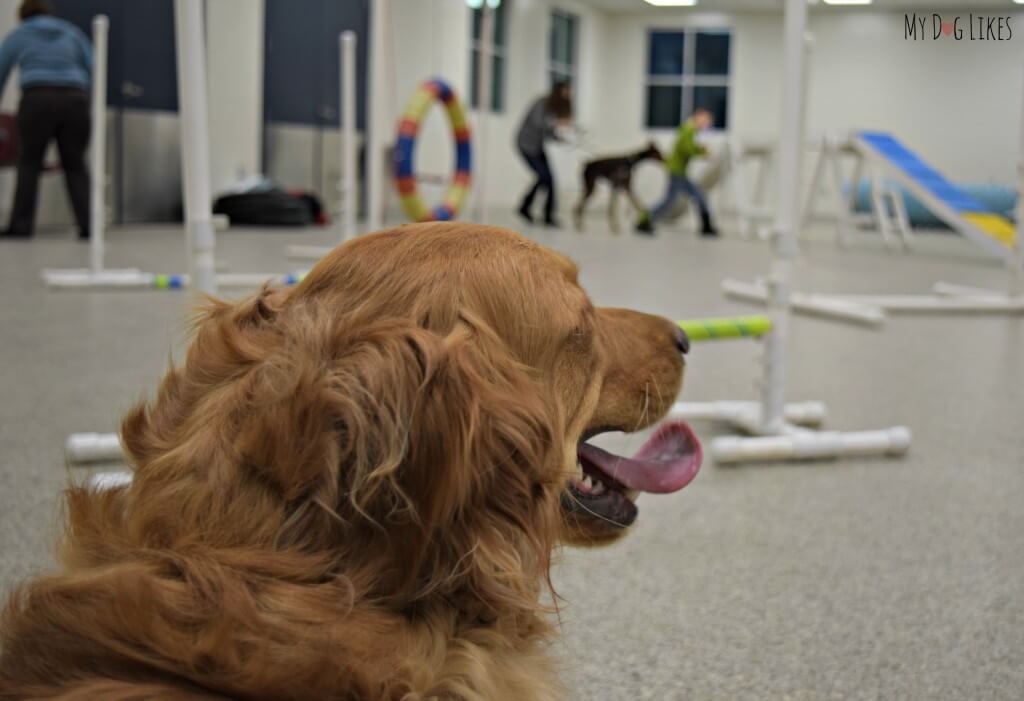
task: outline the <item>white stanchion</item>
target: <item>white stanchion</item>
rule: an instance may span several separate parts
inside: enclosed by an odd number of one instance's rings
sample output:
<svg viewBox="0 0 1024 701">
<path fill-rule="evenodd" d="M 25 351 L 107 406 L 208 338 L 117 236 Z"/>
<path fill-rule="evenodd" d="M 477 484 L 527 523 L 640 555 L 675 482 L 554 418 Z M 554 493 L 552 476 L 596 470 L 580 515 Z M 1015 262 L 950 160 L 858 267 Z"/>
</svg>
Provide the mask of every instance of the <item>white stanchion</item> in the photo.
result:
<svg viewBox="0 0 1024 701">
<path fill-rule="evenodd" d="M 85 433 L 78 433 L 69 435 L 65 444 L 65 455 L 69 463 L 78 464 L 119 461 L 123 459 L 123 450 L 117 434 Z"/>
<path fill-rule="evenodd" d="M 203 15 L 203 0 L 175 0 L 176 49 L 181 131 L 184 201 L 189 275 L 195 290 L 203 294 L 214 295 L 218 292 L 215 265 L 215 238 L 211 207 L 206 79 L 205 38 Z"/>
<path fill-rule="evenodd" d="M 488 134 L 493 91 L 491 66 L 493 51 L 493 33 L 494 13 L 489 0 L 484 0 L 481 7 L 481 17 L 477 72 L 477 92 L 478 102 L 476 110 L 474 168 L 473 183 L 475 191 L 473 214 L 474 221 L 481 223 L 486 222 L 487 192 L 486 184 L 487 168 Z"/>
<path fill-rule="evenodd" d="M 105 244 L 106 222 L 105 200 L 106 174 L 106 115 L 109 19 L 104 15 L 98 15 L 93 20 L 93 66 L 91 78 L 90 179 L 90 220 L 89 265 L 85 268 L 58 269 L 48 268 L 40 272 L 43 280 L 46 285 L 68 286 L 61 283 L 68 279 L 85 281 L 80 287 L 92 286 L 90 276 L 105 280 L 112 276 L 121 280 L 141 273 L 135 268 L 115 269 L 105 269 Z"/>
<path fill-rule="evenodd" d="M 105 197 L 106 171 L 105 167 L 106 143 L 106 106 L 109 21 L 105 15 L 99 15 L 93 19 L 93 66 L 91 92 L 91 140 L 90 163 L 91 168 L 90 195 L 90 270 L 95 274 L 101 273 L 104 267 L 106 218 L 105 213 Z"/>
<path fill-rule="evenodd" d="M 879 324 L 886 318 L 880 309 L 847 301 L 793 293 L 790 287 L 792 261 L 796 253 L 800 223 L 800 164 L 806 84 L 803 65 L 808 42 L 806 36 L 806 0 L 786 0 L 784 22 L 785 51 L 784 62 L 782 136 L 778 152 L 778 204 L 775 221 L 774 254 L 769 279 L 764 283 L 749 284 L 726 280 L 722 287 L 728 295 L 768 303 L 773 330 L 765 337 L 765 353 L 760 402 L 717 402 L 706 404 L 678 404 L 672 410 L 678 417 L 720 420 L 748 436 L 720 436 L 711 442 L 710 455 L 720 463 L 903 454 L 910 447 L 910 430 L 901 426 L 879 431 L 843 432 L 816 432 L 798 424 L 815 425 L 825 418 L 825 406 L 819 403 L 787 404 L 785 398 L 787 375 L 787 327 L 791 309 L 871 325 Z"/>
<path fill-rule="evenodd" d="M 341 67 L 340 73 L 341 125 L 341 180 L 343 209 L 341 219 L 340 241 L 343 242 L 356 236 L 356 171 L 357 167 L 356 148 L 356 34 L 352 31 L 343 31 L 339 39 L 339 47 Z"/>
<path fill-rule="evenodd" d="M 383 170 L 383 163 L 385 139 L 384 130 L 391 128 L 391 115 L 385 114 L 383 94 L 387 81 L 385 42 L 386 25 L 391 16 L 390 0 L 372 0 L 370 14 L 369 68 L 367 129 L 368 133 L 366 153 L 367 173 L 366 183 L 367 195 L 367 223 L 369 232 L 381 229 L 381 212 L 385 174 Z"/>
<path fill-rule="evenodd" d="M 357 184 L 356 93 L 355 88 L 356 60 L 356 34 L 351 31 L 345 31 L 339 36 L 341 116 L 340 126 L 341 134 L 341 149 L 340 153 L 341 173 L 340 190 L 342 198 L 342 205 L 339 220 L 339 242 L 343 243 L 357 235 L 356 221 L 357 215 L 357 206 L 356 202 Z M 304 245 L 291 245 L 286 247 L 286 256 L 292 259 L 320 259 L 334 249 L 332 246 Z"/>
</svg>

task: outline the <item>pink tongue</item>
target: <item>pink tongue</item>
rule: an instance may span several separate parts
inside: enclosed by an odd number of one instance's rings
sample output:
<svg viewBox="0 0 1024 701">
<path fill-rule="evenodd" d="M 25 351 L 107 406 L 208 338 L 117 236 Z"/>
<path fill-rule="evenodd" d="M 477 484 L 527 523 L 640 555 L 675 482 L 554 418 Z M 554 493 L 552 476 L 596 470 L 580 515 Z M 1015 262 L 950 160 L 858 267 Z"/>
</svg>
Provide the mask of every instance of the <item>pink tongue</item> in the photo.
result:
<svg viewBox="0 0 1024 701">
<path fill-rule="evenodd" d="M 670 421 L 662 424 L 653 435 L 640 449 L 633 458 L 624 458 L 584 442 L 577 447 L 580 459 L 629 489 L 652 493 L 668 493 L 677 491 L 693 480 L 699 470 L 702 460 L 702 447 L 686 421 Z"/>
</svg>

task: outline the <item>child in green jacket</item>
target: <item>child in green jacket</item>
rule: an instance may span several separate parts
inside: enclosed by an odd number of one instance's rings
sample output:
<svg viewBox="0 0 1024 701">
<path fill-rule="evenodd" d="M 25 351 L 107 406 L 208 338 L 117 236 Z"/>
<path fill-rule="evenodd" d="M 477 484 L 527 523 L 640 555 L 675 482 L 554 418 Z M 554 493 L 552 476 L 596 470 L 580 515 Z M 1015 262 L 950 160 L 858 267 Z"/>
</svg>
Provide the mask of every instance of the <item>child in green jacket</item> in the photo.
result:
<svg viewBox="0 0 1024 701">
<path fill-rule="evenodd" d="M 666 215 L 670 210 L 677 197 L 684 194 L 694 199 L 700 211 L 703 236 L 713 237 L 719 235 L 712 222 L 705 197 L 697 186 L 685 175 L 690 158 L 706 155 L 706 148 L 695 141 L 697 133 L 710 127 L 714 119 L 708 109 L 698 108 L 679 128 L 674 148 L 665 161 L 670 176 L 668 189 L 662 201 L 648 214 L 643 214 L 636 227 L 637 232 L 649 235 L 654 233 L 653 224 Z"/>
</svg>

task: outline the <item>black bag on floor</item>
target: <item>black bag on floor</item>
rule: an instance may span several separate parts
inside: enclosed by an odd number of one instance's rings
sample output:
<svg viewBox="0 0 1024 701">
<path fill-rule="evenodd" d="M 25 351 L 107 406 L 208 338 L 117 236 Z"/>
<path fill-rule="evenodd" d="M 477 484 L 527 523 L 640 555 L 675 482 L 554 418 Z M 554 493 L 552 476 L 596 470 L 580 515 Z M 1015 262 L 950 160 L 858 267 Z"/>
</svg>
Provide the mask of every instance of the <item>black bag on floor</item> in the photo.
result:
<svg viewBox="0 0 1024 701">
<path fill-rule="evenodd" d="M 228 216 L 232 225 L 271 226 L 308 226 L 314 221 L 314 214 L 308 200 L 294 196 L 282 190 L 272 189 L 263 191 L 224 195 L 214 202 L 214 213 Z"/>
</svg>

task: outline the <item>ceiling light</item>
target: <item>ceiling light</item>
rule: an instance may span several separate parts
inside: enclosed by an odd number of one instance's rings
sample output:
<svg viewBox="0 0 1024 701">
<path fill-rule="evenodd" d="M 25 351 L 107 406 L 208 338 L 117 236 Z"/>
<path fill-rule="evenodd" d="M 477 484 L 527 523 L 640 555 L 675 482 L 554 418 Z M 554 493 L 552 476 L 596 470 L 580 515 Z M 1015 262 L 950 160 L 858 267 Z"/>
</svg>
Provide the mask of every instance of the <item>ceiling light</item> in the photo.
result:
<svg viewBox="0 0 1024 701">
<path fill-rule="evenodd" d="M 651 5 L 661 7 L 683 7 L 694 6 L 697 4 L 697 0 L 646 0 L 644 1 Z"/>
<path fill-rule="evenodd" d="M 824 3 L 830 5 L 868 5 L 872 4 L 873 0 L 823 0 Z"/>
</svg>

